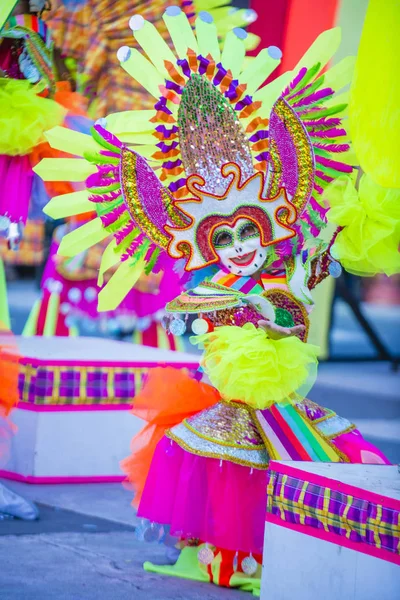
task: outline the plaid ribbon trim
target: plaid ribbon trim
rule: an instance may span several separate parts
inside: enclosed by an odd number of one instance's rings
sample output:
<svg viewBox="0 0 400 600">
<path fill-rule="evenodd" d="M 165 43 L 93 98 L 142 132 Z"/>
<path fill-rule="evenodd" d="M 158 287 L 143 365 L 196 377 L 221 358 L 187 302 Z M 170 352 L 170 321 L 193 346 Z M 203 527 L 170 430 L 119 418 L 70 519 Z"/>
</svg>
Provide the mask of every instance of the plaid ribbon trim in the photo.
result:
<svg viewBox="0 0 400 600">
<path fill-rule="evenodd" d="M 24 402 L 39 405 L 62 405 L 131 404 L 133 399 L 141 390 L 146 376 L 150 372 L 148 368 L 117 367 L 65 366 L 52 366 L 25 364 L 20 364 L 19 385 L 20 399 Z"/>
<path fill-rule="evenodd" d="M 343 536 L 352 541 L 367 544 L 400 555 L 400 512 L 362 499 L 296 478 L 281 474 L 275 471 L 270 471 L 267 491 L 268 495 L 267 506 L 267 512 L 272 514 L 289 523 L 300 525 L 305 525 Z"/>
</svg>

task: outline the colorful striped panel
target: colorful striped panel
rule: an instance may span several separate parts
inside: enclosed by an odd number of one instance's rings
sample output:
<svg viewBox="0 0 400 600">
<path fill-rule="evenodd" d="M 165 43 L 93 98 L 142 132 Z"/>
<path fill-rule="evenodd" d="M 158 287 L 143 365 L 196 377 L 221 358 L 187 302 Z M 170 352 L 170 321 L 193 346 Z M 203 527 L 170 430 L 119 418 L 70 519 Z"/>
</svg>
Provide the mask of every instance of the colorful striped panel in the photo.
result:
<svg viewBox="0 0 400 600">
<path fill-rule="evenodd" d="M 298 411 L 293 405 L 288 404 L 284 406 L 275 405 L 266 410 L 256 411 L 257 420 L 262 431 L 264 440 L 271 458 L 275 460 L 299 460 L 310 461 L 341 462 L 341 457 L 324 437 Z"/>
</svg>

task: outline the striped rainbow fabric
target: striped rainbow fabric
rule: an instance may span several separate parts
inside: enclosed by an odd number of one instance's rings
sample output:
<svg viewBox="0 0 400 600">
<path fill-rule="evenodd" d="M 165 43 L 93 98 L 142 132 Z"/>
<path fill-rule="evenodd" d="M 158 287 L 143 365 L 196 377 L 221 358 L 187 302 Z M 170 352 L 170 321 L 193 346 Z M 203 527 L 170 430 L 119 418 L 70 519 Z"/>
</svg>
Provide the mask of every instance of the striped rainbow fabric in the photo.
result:
<svg viewBox="0 0 400 600">
<path fill-rule="evenodd" d="M 263 439 L 266 440 L 267 450 L 272 460 L 292 460 L 334 462 L 341 462 L 345 459 L 325 436 L 314 427 L 310 421 L 305 418 L 294 405 L 288 403 L 284 405 L 275 405 L 266 410 L 256 411 L 258 422 L 264 433 Z"/>
</svg>

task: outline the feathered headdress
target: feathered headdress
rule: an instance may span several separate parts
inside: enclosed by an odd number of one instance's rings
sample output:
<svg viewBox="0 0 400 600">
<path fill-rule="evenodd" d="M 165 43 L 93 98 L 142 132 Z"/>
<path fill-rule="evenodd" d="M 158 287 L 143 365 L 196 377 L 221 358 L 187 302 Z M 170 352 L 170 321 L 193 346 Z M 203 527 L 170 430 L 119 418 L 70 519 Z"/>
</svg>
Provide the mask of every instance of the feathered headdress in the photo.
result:
<svg viewBox="0 0 400 600">
<path fill-rule="evenodd" d="M 325 210 L 320 199 L 325 187 L 338 176 L 352 171 L 353 158 L 341 120 L 347 101 L 334 100 L 334 87 L 341 90 L 351 78 L 352 59 L 345 59 L 330 71 L 321 73 L 340 43 L 340 32 L 334 28 L 319 37 L 293 72 L 286 73 L 264 87 L 265 80 L 279 64 L 282 53 L 275 47 L 264 49 L 250 62 L 245 56 L 245 31 L 237 28 L 228 33 L 221 53 L 216 27 L 210 14 L 203 12 L 196 18 L 194 31 L 185 14 L 178 7 L 170 7 L 163 16 L 176 52 L 171 50 L 153 26 L 137 14 L 129 22 L 143 53 L 125 46 L 117 53 L 122 67 L 154 97 L 154 109 L 113 114 L 94 125 L 91 137 L 59 128 L 50 131 L 47 136 L 51 146 L 85 158 L 45 160 L 35 170 L 46 180 L 59 179 L 86 180 L 86 191 L 54 198 L 47 207 L 46 213 L 56 218 L 95 209 L 99 217 L 62 239 L 60 253 L 71 256 L 112 234 L 112 239 L 103 256 L 100 278 L 107 269 L 121 261 L 120 266 L 100 294 L 100 308 L 106 310 L 116 306 L 126 294 L 142 272 L 150 272 L 165 251 L 175 258 L 186 257 L 186 270 L 199 269 L 215 261 L 210 236 L 215 225 L 246 216 L 258 224 L 263 245 L 287 241 L 295 235 L 301 222 L 316 236 L 324 223 Z"/>
</svg>

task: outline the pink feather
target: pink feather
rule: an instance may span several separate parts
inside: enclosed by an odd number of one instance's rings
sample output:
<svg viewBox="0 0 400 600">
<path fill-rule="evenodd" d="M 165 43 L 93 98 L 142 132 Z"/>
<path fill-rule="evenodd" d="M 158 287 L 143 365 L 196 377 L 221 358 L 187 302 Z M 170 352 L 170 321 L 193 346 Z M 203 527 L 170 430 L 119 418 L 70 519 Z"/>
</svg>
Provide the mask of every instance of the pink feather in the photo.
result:
<svg viewBox="0 0 400 600">
<path fill-rule="evenodd" d="M 326 118 L 328 117 L 322 117 L 322 118 L 309 121 L 302 121 L 306 127 L 311 127 L 317 129 L 324 129 L 341 125 L 341 117 Z"/>
<path fill-rule="evenodd" d="M 107 227 L 112 224 L 116 222 L 119 218 L 126 210 L 125 205 L 121 205 L 115 208 L 109 213 L 101 216 L 101 220 L 104 227 Z"/>
<path fill-rule="evenodd" d="M 310 135 L 314 137 L 321 138 L 335 138 L 339 137 L 344 136 L 347 134 L 346 130 L 342 128 L 336 128 L 334 127 L 330 129 L 318 130 L 314 130 L 313 126 L 308 128 L 307 128 Z"/>
<path fill-rule="evenodd" d="M 313 146 L 327 151 L 335 153 L 348 151 L 350 148 L 349 144 L 328 144 L 314 143 Z"/>
<path fill-rule="evenodd" d="M 117 245 L 118 245 L 132 232 L 135 227 L 135 222 L 131 221 L 122 229 L 114 233 L 114 237 L 116 241 Z"/>
<path fill-rule="evenodd" d="M 353 169 L 352 167 L 341 162 L 338 162 L 331 159 L 328 159 L 324 157 L 316 155 L 315 158 L 316 162 L 324 166 L 335 170 L 340 172 L 351 173 Z"/>
<path fill-rule="evenodd" d="M 89 198 L 90 201 L 97 203 L 107 202 L 112 201 L 116 199 L 121 195 L 121 191 L 120 190 L 116 190 L 114 191 L 107 193 L 109 194 L 100 195 L 92 194 Z"/>
</svg>

